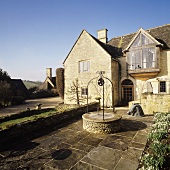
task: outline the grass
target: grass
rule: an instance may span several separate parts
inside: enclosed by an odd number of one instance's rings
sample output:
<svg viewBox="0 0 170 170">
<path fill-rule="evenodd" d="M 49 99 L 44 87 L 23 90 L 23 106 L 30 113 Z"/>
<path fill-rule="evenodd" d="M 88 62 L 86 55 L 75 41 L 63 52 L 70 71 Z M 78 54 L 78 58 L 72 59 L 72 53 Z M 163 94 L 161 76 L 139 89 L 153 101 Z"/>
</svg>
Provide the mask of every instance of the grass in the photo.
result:
<svg viewBox="0 0 170 170">
<path fill-rule="evenodd" d="M 59 114 L 58 113 L 55 109 L 50 109 L 52 110 L 41 113 L 37 115 L 34 115 L 20 118 L 12 120 L 6 121 L 2 123 L 0 123 L 0 129 L 4 130 L 9 128 L 9 127 L 13 126 L 17 124 L 23 123 L 28 121 L 32 121 L 36 120 L 40 118 L 45 118 L 55 114 Z"/>
<path fill-rule="evenodd" d="M 51 109 L 47 111 L 45 108 L 43 113 L 42 111 L 40 114 L 30 115 L 32 116 L 27 116 L 15 119 L 5 121 L 1 123 L 0 124 L 0 130 L 3 130 L 8 129 L 8 128 L 17 124 L 19 124 L 30 121 L 34 121 L 40 118 L 46 118 L 56 114 L 59 114 L 65 111 L 68 111 L 74 108 L 79 107 L 75 105 L 61 105 L 57 106 L 55 109 Z M 43 112 L 43 109 L 42 110 Z"/>
<path fill-rule="evenodd" d="M 36 81 L 22 80 L 24 84 L 27 88 L 28 89 L 29 89 L 33 87 L 37 87 L 41 85 L 43 83 L 41 82 Z"/>
</svg>

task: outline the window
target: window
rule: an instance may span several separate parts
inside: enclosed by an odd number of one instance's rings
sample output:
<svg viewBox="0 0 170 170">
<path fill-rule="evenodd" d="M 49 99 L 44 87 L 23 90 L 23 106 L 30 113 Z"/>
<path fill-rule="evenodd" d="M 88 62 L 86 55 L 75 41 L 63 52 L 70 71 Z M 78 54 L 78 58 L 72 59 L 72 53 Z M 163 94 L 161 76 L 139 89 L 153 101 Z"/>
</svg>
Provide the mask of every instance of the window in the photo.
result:
<svg viewBox="0 0 170 170">
<path fill-rule="evenodd" d="M 160 92 L 166 92 L 166 81 L 160 81 Z"/>
<path fill-rule="evenodd" d="M 81 88 L 81 95 L 83 96 L 88 95 L 88 89 L 86 88 Z"/>
<path fill-rule="evenodd" d="M 144 35 L 145 34 L 140 33 L 135 40 L 131 46 L 128 53 L 127 54 L 127 62 L 129 67 L 128 68 L 129 70 L 142 69 L 155 68 L 157 67 L 156 56 L 156 47 L 154 43 Z"/>
<path fill-rule="evenodd" d="M 90 61 L 83 61 L 79 62 L 79 72 L 86 72 L 90 71 Z"/>
</svg>

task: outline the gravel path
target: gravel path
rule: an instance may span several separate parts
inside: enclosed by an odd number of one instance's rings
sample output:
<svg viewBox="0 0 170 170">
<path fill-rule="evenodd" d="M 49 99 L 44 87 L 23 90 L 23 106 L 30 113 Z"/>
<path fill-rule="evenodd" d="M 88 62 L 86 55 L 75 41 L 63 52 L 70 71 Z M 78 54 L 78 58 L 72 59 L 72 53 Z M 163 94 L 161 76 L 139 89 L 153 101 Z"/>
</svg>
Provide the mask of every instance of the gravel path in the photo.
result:
<svg viewBox="0 0 170 170">
<path fill-rule="evenodd" d="M 27 108 L 34 109 L 35 109 L 35 105 L 39 103 L 43 104 L 42 105 L 42 108 L 46 108 L 49 107 L 47 108 L 51 107 L 52 108 L 58 105 L 64 101 L 59 97 L 52 97 L 50 98 L 46 98 L 36 99 L 26 100 L 25 104 L 17 105 L 4 108 L 0 108 L 0 116 L 4 116 L 18 113 L 21 111 L 23 111 L 27 109 Z"/>
</svg>

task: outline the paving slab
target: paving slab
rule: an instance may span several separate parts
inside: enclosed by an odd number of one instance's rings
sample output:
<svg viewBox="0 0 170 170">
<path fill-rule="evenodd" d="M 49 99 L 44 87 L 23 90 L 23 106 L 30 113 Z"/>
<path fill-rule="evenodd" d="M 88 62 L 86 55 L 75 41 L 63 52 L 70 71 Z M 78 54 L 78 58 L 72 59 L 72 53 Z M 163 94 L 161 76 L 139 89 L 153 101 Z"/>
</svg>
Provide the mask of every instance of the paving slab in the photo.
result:
<svg viewBox="0 0 170 170">
<path fill-rule="evenodd" d="M 112 149 L 107 147 L 101 146 L 99 146 L 95 148 L 88 153 L 82 160 L 82 161 L 99 167 L 110 170 L 113 170 L 119 161 L 123 153 L 123 151 L 118 151 L 120 150 Z"/>
<path fill-rule="evenodd" d="M 138 163 L 133 161 L 129 161 L 131 160 L 121 158 L 119 162 L 115 168 L 113 169 L 116 170 L 125 170 L 123 169 L 128 170 L 136 170 L 138 167 Z"/>
<path fill-rule="evenodd" d="M 137 118 L 126 114 L 122 115 L 122 126 L 121 131 L 113 134 L 94 134 L 83 130 L 83 124 L 82 120 L 71 120 L 61 125 L 56 126 L 52 132 L 52 130 L 44 132 L 42 131 L 23 142 L 18 141 L 19 144 L 13 145 L 11 140 L 11 146 L 7 149 L 0 152 L 0 169 L 6 170 L 17 169 L 27 170 L 25 169 L 33 170 L 37 169 L 42 170 L 61 170 L 65 169 L 80 170 L 84 169 L 91 170 L 134 170 L 138 167 L 142 153 L 145 147 L 146 143 L 147 136 L 153 121 L 153 117 L 149 116 Z"/>
</svg>

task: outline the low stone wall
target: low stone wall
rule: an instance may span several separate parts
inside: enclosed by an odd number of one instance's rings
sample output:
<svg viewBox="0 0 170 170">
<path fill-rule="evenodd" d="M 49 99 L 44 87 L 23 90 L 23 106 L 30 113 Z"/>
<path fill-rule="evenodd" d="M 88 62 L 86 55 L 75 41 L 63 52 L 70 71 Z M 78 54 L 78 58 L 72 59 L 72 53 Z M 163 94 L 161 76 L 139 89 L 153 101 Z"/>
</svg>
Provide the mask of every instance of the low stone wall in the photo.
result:
<svg viewBox="0 0 170 170">
<path fill-rule="evenodd" d="M 40 118 L 36 120 L 32 121 L 24 122 L 20 124 L 17 124 L 8 128 L 9 129 L 1 130 L 0 133 L 0 150 L 1 150 L 8 146 L 11 142 L 16 143 L 14 142 L 23 138 L 26 138 L 30 136 L 36 132 L 41 132 L 44 130 L 48 130 L 51 126 L 56 127 L 61 124 L 61 123 L 66 122 L 74 118 L 79 117 L 81 118 L 82 115 L 87 112 L 87 106 L 85 105 L 83 106 L 78 107 L 80 108 L 70 109 L 69 111 L 65 111 L 61 113 L 57 113 L 54 115 L 50 116 L 46 118 Z M 96 111 L 98 107 L 98 103 L 93 103 L 89 104 L 89 111 Z"/>
<path fill-rule="evenodd" d="M 135 101 L 129 102 L 129 109 L 133 103 L 140 103 L 141 106 L 144 112 L 144 114 L 152 114 L 156 112 L 170 112 L 170 95 L 166 94 L 143 94 L 140 101 Z"/>
</svg>

